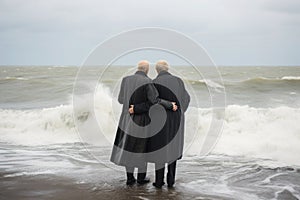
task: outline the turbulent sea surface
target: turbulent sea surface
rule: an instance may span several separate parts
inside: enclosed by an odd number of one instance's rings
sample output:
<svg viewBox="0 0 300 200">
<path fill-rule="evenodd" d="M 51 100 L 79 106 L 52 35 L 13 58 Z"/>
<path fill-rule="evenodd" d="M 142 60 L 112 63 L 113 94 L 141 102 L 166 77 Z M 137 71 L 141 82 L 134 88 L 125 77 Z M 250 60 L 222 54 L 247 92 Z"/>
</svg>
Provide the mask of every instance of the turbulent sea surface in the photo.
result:
<svg viewBox="0 0 300 200">
<path fill-rule="evenodd" d="M 106 70 L 100 67 L 90 67 L 85 69 L 83 78 L 88 86 L 91 79 L 99 70 L 103 72 L 98 81 L 99 85 L 96 89 L 82 90 L 82 124 L 86 123 L 91 115 L 88 110 L 89 105 L 84 101 L 85 93 L 93 92 L 95 99 L 95 114 L 105 133 L 104 137 L 88 138 L 92 141 L 99 140 L 95 143 L 82 140 L 79 136 L 73 118 L 73 109 L 72 105 L 73 89 L 79 67 L 31 66 L 0 66 L 0 75 L 0 199 L 49 199 L 57 197 L 78 199 L 82 198 L 123 199 L 286 199 L 300 199 L 300 67 L 218 67 L 223 81 L 218 80 L 219 74 L 212 74 L 209 67 L 202 67 L 199 73 L 182 66 L 174 67 L 172 72 L 183 78 L 187 88 L 192 95 L 192 101 L 186 115 L 185 155 L 178 163 L 178 171 L 175 189 L 157 191 L 151 185 L 129 188 L 124 186 L 125 176 L 122 168 L 114 166 L 109 161 L 111 147 L 115 134 L 120 107 L 115 101 L 121 76 L 135 72 L 133 68 L 128 66 L 112 66 Z M 225 89 L 226 93 L 225 113 L 222 134 L 212 152 L 206 157 L 199 157 L 199 148 L 202 136 L 208 131 L 212 116 L 210 91 L 221 91 Z M 153 166 L 149 164 L 149 175 L 153 181 Z M 155 77 L 155 73 L 151 72 L 150 77 Z M 96 160 L 92 155 L 98 155 Z M 92 126 L 89 131 L 94 132 Z"/>
</svg>

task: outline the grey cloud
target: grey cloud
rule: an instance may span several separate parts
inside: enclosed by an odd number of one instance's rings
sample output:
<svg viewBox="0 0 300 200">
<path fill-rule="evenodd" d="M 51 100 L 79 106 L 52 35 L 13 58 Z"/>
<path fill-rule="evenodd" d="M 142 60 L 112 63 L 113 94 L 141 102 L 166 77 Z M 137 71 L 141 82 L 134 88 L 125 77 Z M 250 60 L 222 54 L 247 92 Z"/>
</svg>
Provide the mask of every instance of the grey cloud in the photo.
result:
<svg viewBox="0 0 300 200">
<path fill-rule="evenodd" d="M 276 12 L 280 12 L 291 15 L 292 13 L 292 15 L 296 14 L 300 14 L 300 1 L 298 0 L 270 0 L 263 4 L 263 8 L 270 11 Z"/>
<path fill-rule="evenodd" d="M 117 0 L 113 1 L 105 0 L 98 1 L 94 0 L 87 1 L 81 0 L 66 0 L 62 1 L 56 0 L 49 1 L 45 0 L 0 0 L 0 56 L 1 64 L 11 63 L 30 64 L 80 64 L 89 51 L 99 43 L 112 35 L 122 31 L 138 27 L 149 26 L 163 27 L 177 30 L 191 36 L 200 43 L 204 44 L 218 64 L 227 64 L 239 62 L 241 64 L 254 63 L 300 63 L 300 58 L 283 57 L 281 61 L 277 59 L 281 46 L 286 47 L 285 51 L 292 53 L 300 43 L 298 38 L 300 18 L 295 13 L 300 10 L 298 1 L 294 0 L 281 1 L 271 0 L 229 0 L 225 1 L 217 0 L 192 0 L 188 1 L 176 0 L 152 1 L 142 0 Z M 262 60 L 259 53 L 268 51 L 272 52 Z M 235 54 L 239 53 L 239 60 L 237 61 Z"/>
</svg>

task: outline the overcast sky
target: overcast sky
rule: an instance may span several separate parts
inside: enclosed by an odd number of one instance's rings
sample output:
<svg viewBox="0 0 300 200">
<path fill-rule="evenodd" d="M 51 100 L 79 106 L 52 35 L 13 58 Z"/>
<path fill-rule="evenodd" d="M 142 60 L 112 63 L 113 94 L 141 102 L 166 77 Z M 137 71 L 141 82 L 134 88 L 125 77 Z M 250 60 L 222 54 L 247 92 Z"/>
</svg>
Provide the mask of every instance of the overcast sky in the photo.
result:
<svg viewBox="0 0 300 200">
<path fill-rule="evenodd" d="M 217 65 L 300 65 L 300 0 L 294 0 L 172 0 L 100 0 L 96 1 L 74 0 L 0 0 L 0 65 L 80 65 L 88 55 L 91 50 L 104 40 L 122 31 L 140 27 L 159 27 L 177 30 L 193 38 L 205 48 Z"/>
</svg>

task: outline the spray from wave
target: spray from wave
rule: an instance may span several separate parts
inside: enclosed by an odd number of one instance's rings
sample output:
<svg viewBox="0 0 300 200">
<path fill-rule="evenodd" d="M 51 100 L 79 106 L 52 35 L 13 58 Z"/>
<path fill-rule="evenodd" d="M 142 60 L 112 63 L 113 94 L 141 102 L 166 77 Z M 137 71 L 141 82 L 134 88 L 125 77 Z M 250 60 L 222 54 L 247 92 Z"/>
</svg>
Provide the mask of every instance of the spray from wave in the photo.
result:
<svg viewBox="0 0 300 200">
<path fill-rule="evenodd" d="M 267 108 L 255 108 L 247 106 L 229 105 L 226 109 L 223 132 L 213 152 L 218 154 L 235 155 L 271 159 L 285 163 L 289 165 L 300 165 L 299 157 L 300 147 L 300 125 L 294 122 L 300 121 L 300 109 L 287 107 Z M 0 121 L 1 142 L 24 145 L 46 145 L 60 143 L 68 143 L 81 142 L 77 133 L 73 118 L 73 110 L 72 105 L 62 105 L 57 107 L 40 109 L 26 110 L 10 110 L 0 109 L 1 123 Z M 185 153 L 189 155 L 195 155 L 199 150 L 199 144 L 201 144 L 203 137 L 208 131 L 212 115 L 211 109 L 190 107 L 186 114 L 186 130 L 185 143 L 186 149 Z M 97 102 L 94 112 L 99 123 L 101 123 L 103 133 L 105 133 L 105 139 L 112 144 L 117 126 L 118 115 L 112 108 L 119 111 L 121 107 L 114 98 L 112 98 L 108 89 L 100 85 L 95 96 L 95 102 Z M 79 118 L 83 124 L 87 122 L 93 113 L 88 112 L 90 105 L 85 104 L 84 97 L 80 108 L 81 112 Z M 197 137 L 195 141 L 195 133 Z"/>
</svg>

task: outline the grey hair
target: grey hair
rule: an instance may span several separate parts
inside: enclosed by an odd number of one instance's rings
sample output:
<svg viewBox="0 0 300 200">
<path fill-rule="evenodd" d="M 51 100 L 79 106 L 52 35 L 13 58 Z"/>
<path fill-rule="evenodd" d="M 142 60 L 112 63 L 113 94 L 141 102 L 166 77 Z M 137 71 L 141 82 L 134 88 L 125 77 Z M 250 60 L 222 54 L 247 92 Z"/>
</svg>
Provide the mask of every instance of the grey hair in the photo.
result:
<svg viewBox="0 0 300 200">
<path fill-rule="evenodd" d="M 149 68 L 149 62 L 144 60 L 142 61 L 140 61 L 137 66 L 138 71 L 142 71 L 146 73 L 148 72 Z"/>
<path fill-rule="evenodd" d="M 161 71 L 168 71 L 169 69 L 169 63 L 167 61 L 163 60 L 159 60 L 156 64 L 156 70 L 159 74 Z"/>
</svg>

